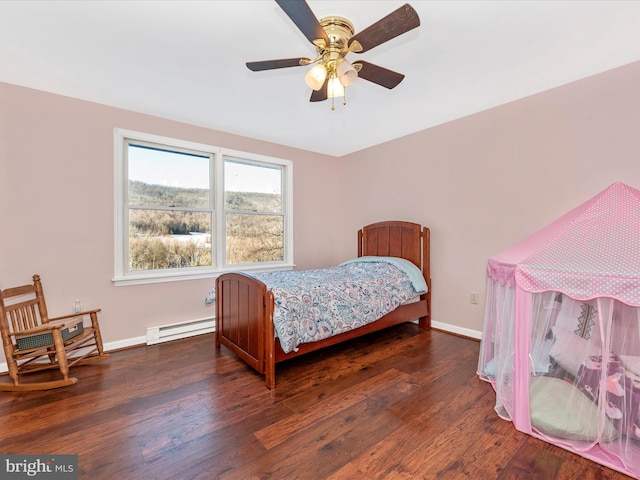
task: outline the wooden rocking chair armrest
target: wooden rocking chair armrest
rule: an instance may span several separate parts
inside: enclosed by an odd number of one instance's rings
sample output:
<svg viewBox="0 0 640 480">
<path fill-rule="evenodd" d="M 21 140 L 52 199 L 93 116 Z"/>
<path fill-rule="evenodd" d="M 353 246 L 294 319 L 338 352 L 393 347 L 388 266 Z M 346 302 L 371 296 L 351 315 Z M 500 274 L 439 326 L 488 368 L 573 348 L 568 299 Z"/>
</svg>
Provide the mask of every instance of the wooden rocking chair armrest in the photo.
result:
<svg viewBox="0 0 640 480">
<path fill-rule="evenodd" d="M 55 325 L 44 324 L 33 328 L 23 330 L 16 332 L 10 332 L 10 335 L 17 338 L 21 337 L 28 336 L 53 330 L 59 326 Z"/>
<path fill-rule="evenodd" d="M 93 313 L 97 313 L 101 311 L 101 309 L 94 309 L 92 310 L 88 310 L 61 316 L 49 319 L 49 323 L 56 321 L 75 317 L 79 317 L 85 315 L 89 315 Z"/>
<path fill-rule="evenodd" d="M 64 325 L 47 323 L 48 324 L 43 324 L 35 327 L 17 332 L 11 332 L 11 335 L 18 338 L 46 332 L 51 331 L 58 328 L 64 328 Z"/>
<path fill-rule="evenodd" d="M 73 316 L 73 317 L 61 319 L 50 319 L 48 323 L 49 325 L 53 324 L 55 328 L 68 328 L 83 322 L 82 316 Z"/>
</svg>

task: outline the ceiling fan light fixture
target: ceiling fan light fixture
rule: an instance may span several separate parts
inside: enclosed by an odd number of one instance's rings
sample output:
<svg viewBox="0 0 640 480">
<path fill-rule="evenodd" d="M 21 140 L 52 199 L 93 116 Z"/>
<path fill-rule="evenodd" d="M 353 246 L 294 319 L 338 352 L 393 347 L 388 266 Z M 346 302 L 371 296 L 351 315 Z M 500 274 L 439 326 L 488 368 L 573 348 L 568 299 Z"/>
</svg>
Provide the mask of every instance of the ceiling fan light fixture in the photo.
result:
<svg viewBox="0 0 640 480">
<path fill-rule="evenodd" d="M 274 0 L 301 32 L 316 47 L 316 58 L 312 60 L 306 57 L 247 62 L 246 66 L 253 71 L 269 70 L 288 67 L 314 65 L 305 75 L 305 82 L 313 90 L 309 102 L 320 102 L 332 98 L 332 111 L 334 107 L 333 102 L 334 97 L 343 97 L 343 104 L 346 104 L 345 88 L 355 83 L 358 78 L 368 81 L 389 89 L 395 88 L 403 79 L 404 75 L 364 61 L 357 61 L 352 64 L 344 58 L 349 53 L 364 53 L 421 25 L 416 10 L 408 4 L 403 5 L 363 30 L 356 34 L 352 22 L 340 16 L 329 16 L 317 19 L 306 0 Z"/>
<path fill-rule="evenodd" d="M 323 64 L 317 64 L 309 70 L 305 77 L 305 81 L 308 86 L 314 90 L 317 91 L 321 89 L 325 81 L 327 74 L 327 70 Z"/>
<path fill-rule="evenodd" d="M 343 59 L 338 62 L 336 70 L 337 75 L 341 84 L 345 87 L 352 85 L 356 81 L 358 74 L 356 70 L 346 59 Z"/>
</svg>

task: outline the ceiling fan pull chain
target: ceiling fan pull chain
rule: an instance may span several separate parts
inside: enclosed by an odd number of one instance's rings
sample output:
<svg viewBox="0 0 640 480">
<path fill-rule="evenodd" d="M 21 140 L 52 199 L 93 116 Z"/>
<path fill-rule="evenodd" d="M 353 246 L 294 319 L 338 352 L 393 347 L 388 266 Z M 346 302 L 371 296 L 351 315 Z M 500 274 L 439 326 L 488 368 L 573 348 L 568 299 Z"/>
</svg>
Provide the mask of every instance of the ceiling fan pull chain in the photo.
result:
<svg viewBox="0 0 640 480">
<path fill-rule="evenodd" d="M 346 87 L 342 96 L 343 98 L 343 106 L 346 106 L 347 102 L 346 101 Z M 334 102 L 335 96 L 331 96 L 331 102 L 332 100 L 331 109 L 332 111 L 335 110 L 335 106 Z"/>
</svg>

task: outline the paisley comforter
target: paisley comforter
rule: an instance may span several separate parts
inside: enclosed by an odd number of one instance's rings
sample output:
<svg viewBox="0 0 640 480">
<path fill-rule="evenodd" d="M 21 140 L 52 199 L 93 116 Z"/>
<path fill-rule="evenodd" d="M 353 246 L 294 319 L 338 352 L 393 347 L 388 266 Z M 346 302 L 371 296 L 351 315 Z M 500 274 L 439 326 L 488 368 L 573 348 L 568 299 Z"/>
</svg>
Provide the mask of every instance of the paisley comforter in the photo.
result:
<svg viewBox="0 0 640 480">
<path fill-rule="evenodd" d="M 394 264 L 396 260 L 388 260 L 384 258 L 375 262 L 369 259 L 361 261 L 353 261 L 331 268 L 313 270 L 264 273 L 253 275 L 266 284 L 268 289 L 274 293 L 275 301 L 273 319 L 276 332 L 285 353 L 296 349 L 299 344 L 317 341 L 370 323 L 390 312 L 400 305 L 414 299 L 418 294 L 409 276 Z"/>
<path fill-rule="evenodd" d="M 295 350 L 300 344 L 324 339 L 370 323 L 389 313 L 402 304 L 417 300 L 421 293 L 426 293 L 427 286 L 418 268 L 408 261 L 393 257 L 361 257 L 337 266 L 323 269 L 261 273 L 251 275 L 266 284 L 267 288 L 273 292 L 275 300 L 273 320 L 277 336 L 285 353 Z"/>
</svg>

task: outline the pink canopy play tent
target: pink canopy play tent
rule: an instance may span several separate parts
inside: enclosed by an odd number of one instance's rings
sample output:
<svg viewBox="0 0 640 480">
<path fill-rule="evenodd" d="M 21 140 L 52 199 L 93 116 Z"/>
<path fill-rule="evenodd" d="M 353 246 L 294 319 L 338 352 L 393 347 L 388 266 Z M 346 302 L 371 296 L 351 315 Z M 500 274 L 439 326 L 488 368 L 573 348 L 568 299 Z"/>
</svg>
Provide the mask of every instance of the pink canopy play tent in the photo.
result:
<svg viewBox="0 0 640 480">
<path fill-rule="evenodd" d="M 615 183 L 591 199 L 516 245 L 489 259 L 485 319 L 478 366 L 478 376 L 492 384 L 496 392 L 496 411 L 500 417 L 512 421 L 517 429 L 635 477 L 640 477 L 640 291 L 640 191 L 621 183 Z"/>
</svg>

